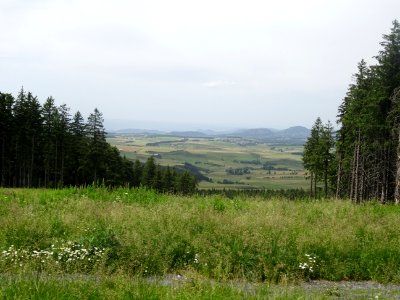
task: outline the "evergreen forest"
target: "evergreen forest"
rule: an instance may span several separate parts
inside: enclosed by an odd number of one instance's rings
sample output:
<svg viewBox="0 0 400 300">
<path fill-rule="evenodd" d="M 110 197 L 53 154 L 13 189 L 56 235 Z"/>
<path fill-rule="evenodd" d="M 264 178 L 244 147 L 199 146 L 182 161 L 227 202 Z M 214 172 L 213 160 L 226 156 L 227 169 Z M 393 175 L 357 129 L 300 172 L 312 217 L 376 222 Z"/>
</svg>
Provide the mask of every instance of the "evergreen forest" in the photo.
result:
<svg viewBox="0 0 400 300">
<path fill-rule="evenodd" d="M 39 101 L 31 92 L 27 92 L 22 88 L 17 97 L 7 93 L 0 93 L 0 187 L 35 187 L 54 188 L 54 187 L 95 185 L 102 184 L 106 186 L 127 186 L 134 187 L 143 186 L 163 192 L 190 194 L 195 190 L 197 183 L 196 178 L 187 172 L 178 172 L 173 168 L 164 168 L 155 164 L 154 158 L 150 157 L 145 163 L 138 161 L 133 162 L 120 155 L 119 150 L 107 143 L 102 114 L 97 108 L 88 117 L 86 122 L 79 111 L 71 116 L 69 108 L 64 104 L 56 107 L 55 101 L 52 97 L 48 97 L 42 106 Z"/>
<path fill-rule="evenodd" d="M 400 54 L 400 23 L 395 20 L 389 34 L 384 34 L 379 53 L 375 56 L 376 64 L 368 65 L 365 60 L 361 60 L 358 65 L 358 70 L 338 110 L 338 121 L 339 129 L 335 133 L 330 123 L 324 125 L 319 117 L 312 128 L 310 136 L 305 146 L 303 161 L 309 175 L 311 184 L 311 193 L 314 197 L 318 191 L 318 183 L 322 183 L 325 195 L 335 194 L 337 198 L 349 198 L 356 202 L 374 199 L 384 203 L 393 201 L 400 203 Z"/>
</svg>

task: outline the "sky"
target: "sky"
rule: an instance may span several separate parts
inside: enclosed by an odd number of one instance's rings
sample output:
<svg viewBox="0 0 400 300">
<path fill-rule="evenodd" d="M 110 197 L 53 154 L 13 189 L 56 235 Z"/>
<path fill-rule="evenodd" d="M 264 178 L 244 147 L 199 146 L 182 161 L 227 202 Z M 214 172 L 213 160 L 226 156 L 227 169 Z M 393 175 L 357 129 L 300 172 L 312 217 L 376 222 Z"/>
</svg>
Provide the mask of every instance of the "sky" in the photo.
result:
<svg viewBox="0 0 400 300">
<path fill-rule="evenodd" d="M 371 64 L 381 48 L 382 35 L 389 32 L 394 19 L 399 18 L 400 6 L 399 0 L 183 0 L 0 0 L 0 91 L 17 95 L 21 87 L 37 96 L 42 104 L 48 96 L 54 97 L 57 104 L 68 104 L 73 115 L 78 109 L 85 117 L 97 107 L 104 115 L 106 129 L 140 128 L 170 130 L 223 129 L 264 127 L 281 129 L 297 125 L 311 127 L 318 116 L 324 121 L 336 122 L 337 110 L 357 69 L 357 64 L 362 58 Z"/>
</svg>

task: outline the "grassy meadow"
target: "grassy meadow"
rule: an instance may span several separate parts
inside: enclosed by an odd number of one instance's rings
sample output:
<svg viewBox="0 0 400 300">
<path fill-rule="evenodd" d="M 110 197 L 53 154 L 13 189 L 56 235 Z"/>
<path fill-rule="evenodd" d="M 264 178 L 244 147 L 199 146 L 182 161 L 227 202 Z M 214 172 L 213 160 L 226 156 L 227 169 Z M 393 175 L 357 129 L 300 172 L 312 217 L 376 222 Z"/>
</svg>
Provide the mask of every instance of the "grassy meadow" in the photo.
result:
<svg viewBox="0 0 400 300">
<path fill-rule="evenodd" d="M 400 232 L 397 227 L 400 222 L 400 206 L 371 203 L 357 205 L 347 201 L 329 200 L 292 201 L 279 199 L 271 200 L 241 197 L 230 199 L 219 196 L 202 197 L 198 196 L 186 197 L 159 194 L 143 189 L 114 189 L 88 187 L 53 190 L 0 189 L 0 297 L 5 298 L 55 298 L 183 299 L 192 298 L 217 299 L 268 298 L 285 299 L 314 297 L 327 298 L 344 292 L 337 290 L 304 290 L 300 284 L 312 280 L 338 281 L 343 280 L 365 281 L 370 280 L 383 283 L 400 283 Z"/>
<path fill-rule="evenodd" d="M 233 188 L 245 189 L 249 188 L 282 189 L 293 188 L 308 188 L 308 184 L 305 178 L 301 158 L 303 147 L 298 145 L 280 145 L 266 144 L 256 140 L 230 137 L 224 138 L 187 138 L 168 136 L 126 135 L 110 136 L 107 141 L 118 148 L 122 154 L 131 159 L 137 159 L 144 161 L 150 156 L 155 156 L 158 164 L 166 166 L 174 166 L 189 163 L 195 167 L 204 175 L 212 179 L 212 182 L 201 181 L 198 188 L 208 189 Z M 233 175 L 225 171 L 229 169 L 242 169 L 247 168 L 248 173 Z M 263 169 L 264 164 L 270 166 L 271 170 Z"/>
</svg>

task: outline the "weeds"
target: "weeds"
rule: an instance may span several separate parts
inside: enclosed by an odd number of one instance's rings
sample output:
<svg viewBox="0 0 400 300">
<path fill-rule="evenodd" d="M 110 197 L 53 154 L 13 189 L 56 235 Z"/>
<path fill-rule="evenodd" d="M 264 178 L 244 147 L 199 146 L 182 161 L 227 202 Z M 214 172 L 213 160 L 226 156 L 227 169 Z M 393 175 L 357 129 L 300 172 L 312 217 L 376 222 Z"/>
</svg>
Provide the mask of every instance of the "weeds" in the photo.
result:
<svg viewBox="0 0 400 300">
<path fill-rule="evenodd" d="M 185 197 L 162 195 L 143 189 L 111 189 L 90 187 L 58 190 L 0 190 L 0 195 L 7 195 L 7 199 L 0 200 L 0 249 L 3 253 L 0 262 L 4 270 L 36 270 L 38 265 L 46 272 L 55 272 L 93 274 L 123 274 L 127 276 L 148 276 L 174 274 L 189 270 L 199 275 L 218 280 L 249 280 L 253 282 L 276 282 L 315 279 L 340 280 L 375 280 L 381 282 L 400 282 L 400 233 L 397 229 L 400 219 L 400 208 L 396 206 L 369 204 L 358 205 L 342 201 L 311 201 L 265 200 L 261 198 L 243 199 L 230 199 L 219 196 L 199 197 Z"/>
<path fill-rule="evenodd" d="M 72 242 L 67 242 L 67 243 L 58 247 L 54 245 L 47 249 L 36 250 L 36 249 L 17 248 L 12 245 L 7 249 L 2 251 L 0 262 L 4 270 L 25 270 L 29 269 L 33 271 L 40 271 L 47 269 L 52 271 L 65 272 L 80 272 L 87 273 L 91 271 L 97 263 L 101 262 L 106 252 L 106 248 L 100 248 L 96 247 L 86 248 L 80 244 Z"/>
</svg>

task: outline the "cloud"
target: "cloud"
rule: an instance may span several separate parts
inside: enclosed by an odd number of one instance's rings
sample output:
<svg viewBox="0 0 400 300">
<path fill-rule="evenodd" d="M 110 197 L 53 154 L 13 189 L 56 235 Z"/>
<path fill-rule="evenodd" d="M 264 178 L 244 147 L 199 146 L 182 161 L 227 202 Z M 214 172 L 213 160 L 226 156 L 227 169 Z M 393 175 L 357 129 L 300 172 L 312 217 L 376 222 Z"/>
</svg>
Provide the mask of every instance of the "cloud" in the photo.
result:
<svg viewBox="0 0 400 300">
<path fill-rule="evenodd" d="M 233 81 L 223 80 L 213 80 L 215 81 L 211 81 L 203 83 L 203 86 L 209 88 L 220 88 L 229 87 L 237 85 L 237 83 Z"/>
</svg>

